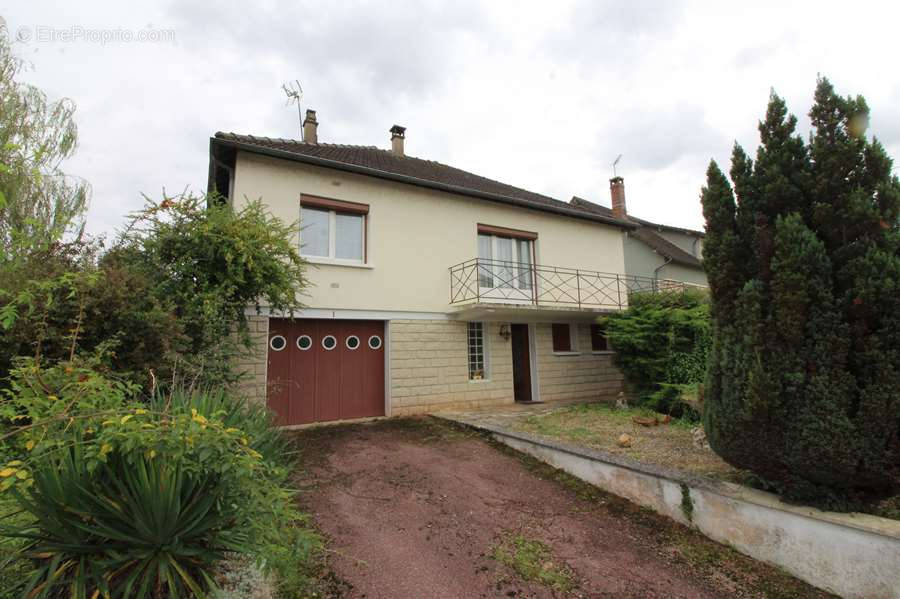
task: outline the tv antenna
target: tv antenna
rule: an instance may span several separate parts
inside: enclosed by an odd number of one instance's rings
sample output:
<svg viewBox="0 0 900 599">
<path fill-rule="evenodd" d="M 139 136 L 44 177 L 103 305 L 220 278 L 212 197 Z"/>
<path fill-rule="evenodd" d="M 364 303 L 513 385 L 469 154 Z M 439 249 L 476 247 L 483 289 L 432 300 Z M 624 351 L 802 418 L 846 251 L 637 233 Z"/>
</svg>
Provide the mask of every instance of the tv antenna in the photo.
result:
<svg viewBox="0 0 900 599">
<path fill-rule="evenodd" d="M 619 154 L 615 160 L 612 164 L 613 169 L 614 173 L 614 177 L 618 177 L 617 176 L 616 168 L 622 157 L 622 154 Z"/>
<path fill-rule="evenodd" d="M 282 88 L 287 97 L 286 106 L 296 102 L 298 113 L 298 120 L 301 124 L 301 139 L 303 135 L 301 101 L 303 94 L 303 89 L 298 79 L 282 85 Z"/>
</svg>

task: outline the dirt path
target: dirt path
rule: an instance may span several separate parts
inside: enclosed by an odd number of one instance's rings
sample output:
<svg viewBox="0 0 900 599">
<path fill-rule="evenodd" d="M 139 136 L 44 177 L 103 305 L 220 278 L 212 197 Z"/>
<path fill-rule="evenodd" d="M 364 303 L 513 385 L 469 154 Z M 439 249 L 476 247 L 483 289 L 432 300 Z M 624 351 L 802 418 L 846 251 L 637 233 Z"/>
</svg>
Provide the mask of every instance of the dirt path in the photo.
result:
<svg viewBox="0 0 900 599">
<path fill-rule="evenodd" d="M 329 568 L 340 583 L 332 585 L 331 594 L 348 597 L 384 598 L 569 597 L 812 597 L 827 596 L 766 565 L 759 564 L 669 521 L 581 483 L 564 474 L 488 442 L 480 436 L 430 419 L 384 421 L 376 424 L 316 429 L 296 434 L 304 465 L 297 475 L 297 485 L 304 489 L 302 503 L 329 541 Z"/>
</svg>

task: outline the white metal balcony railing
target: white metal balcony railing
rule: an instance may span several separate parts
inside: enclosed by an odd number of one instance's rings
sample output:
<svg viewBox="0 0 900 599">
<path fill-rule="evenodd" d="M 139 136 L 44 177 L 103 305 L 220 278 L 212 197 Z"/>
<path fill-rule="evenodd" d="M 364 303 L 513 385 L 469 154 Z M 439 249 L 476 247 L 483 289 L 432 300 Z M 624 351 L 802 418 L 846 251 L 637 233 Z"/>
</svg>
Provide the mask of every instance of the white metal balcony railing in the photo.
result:
<svg viewBox="0 0 900 599">
<path fill-rule="evenodd" d="M 485 302 L 545 306 L 622 309 L 628 306 L 628 295 L 641 292 L 680 291 L 690 288 L 704 288 L 699 285 L 672 280 L 585 270 L 479 258 L 475 258 L 450 267 L 450 304 L 480 303 Z"/>
</svg>

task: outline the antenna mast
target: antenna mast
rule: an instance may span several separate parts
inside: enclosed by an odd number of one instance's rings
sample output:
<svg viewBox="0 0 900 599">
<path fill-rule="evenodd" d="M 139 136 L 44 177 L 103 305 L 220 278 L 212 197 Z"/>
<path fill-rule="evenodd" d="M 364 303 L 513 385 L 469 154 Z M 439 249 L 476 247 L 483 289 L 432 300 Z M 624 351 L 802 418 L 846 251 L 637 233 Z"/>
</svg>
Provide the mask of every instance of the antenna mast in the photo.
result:
<svg viewBox="0 0 900 599">
<path fill-rule="evenodd" d="M 286 106 L 296 102 L 298 113 L 298 123 L 300 121 L 301 141 L 305 141 L 303 138 L 303 132 L 301 102 L 303 94 L 303 89 L 298 79 L 282 85 L 282 88 L 287 97 Z"/>
<path fill-rule="evenodd" d="M 613 169 L 614 173 L 614 178 L 618 176 L 617 175 L 616 169 L 617 165 L 621 159 L 623 154 L 619 154 L 615 160 L 612 164 Z"/>
</svg>

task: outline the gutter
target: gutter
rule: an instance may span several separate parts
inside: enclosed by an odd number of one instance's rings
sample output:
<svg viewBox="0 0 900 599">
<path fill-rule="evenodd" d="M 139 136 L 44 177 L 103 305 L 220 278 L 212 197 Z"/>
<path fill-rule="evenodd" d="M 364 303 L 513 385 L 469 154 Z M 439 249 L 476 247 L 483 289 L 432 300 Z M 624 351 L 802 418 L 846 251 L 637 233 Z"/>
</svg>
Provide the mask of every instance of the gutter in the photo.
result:
<svg viewBox="0 0 900 599">
<path fill-rule="evenodd" d="M 243 142 L 213 137 L 211 143 L 249 152 L 324 167 L 413 185 L 421 187 L 513 205 L 611 225 L 626 229 L 636 229 L 640 225 L 578 210 L 546 205 L 505 195 L 479 191 L 463 187 L 421 179 L 414 177 L 312 156 L 308 156 Z"/>
</svg>

